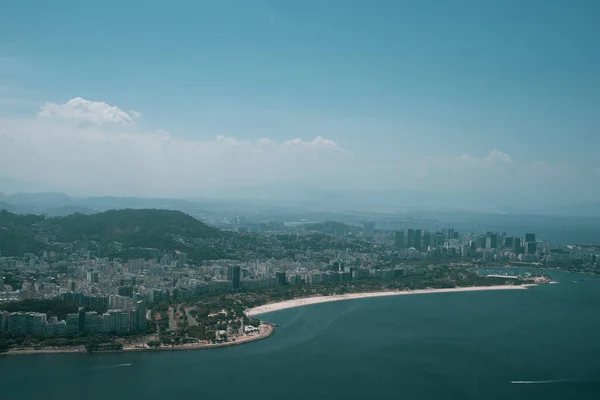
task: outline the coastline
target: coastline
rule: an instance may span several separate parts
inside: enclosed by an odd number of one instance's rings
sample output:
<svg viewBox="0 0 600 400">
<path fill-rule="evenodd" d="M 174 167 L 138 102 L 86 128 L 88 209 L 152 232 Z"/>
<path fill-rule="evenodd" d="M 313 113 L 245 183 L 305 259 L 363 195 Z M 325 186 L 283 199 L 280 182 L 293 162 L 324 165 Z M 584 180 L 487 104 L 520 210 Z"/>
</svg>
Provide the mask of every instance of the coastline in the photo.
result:
<svg viewBox="0 0 600 400">
<path fill-rule="evenodd" d="M 165 351 L 190 350 L 196 350 L 235 346 L 268 338 L 274 333 L 274 325 L 262 321 L 259 329 L 259 333 L 256 335 L 243 336 L 234 341 L 219 343 L 211 343 L 185 344 L 173 346 L 163 346 L 155 348 L 130 346 L 124 346 L 122 350 L 96 352 L 91 354 L 121 353 L 126 352 L 142 352 Z M 32 348 L 12 349 L 4 353 L 0 353 L 0 356 L 21 355 L 61 354 L 89 354 L 82 345 L 77 347 L 57 348 L 44 348 L 38 349 Z"/>
<path fill-rule="evenodd" d="M 525 284 L 521 285 L 480 286 L 434 289 L 427 289 L 396 291 L 384 291 L 353 293 L 323 296 L 313 296 L 271 303 L 247 309 L 245 313 L 248 317 L 252 317 L 281 310 L 329 302 L 391 296 L 422 294 L 502 290 L 524 290 L 538 284 Z M 239 337 L 234 341 L 219 343 L 202 343 L 184 344 L 172 346 L 164 346 L 153 348 L 145 346 L 141 347 L 134 345 L 124 345 L 123 350 L 107 351 L 102 351 L 93 354 L 133 352 L 170 351 L 187 350 L 195 350 L 216 348 L 234 346 L 268 338 L 273 334 L 275 325 L 267 322 L 261 321 L 258 334 Z M 29 355 L 52 354 L 88 354 L 83 345 L 78 347 L 48 348 L 30 348 L 12 349 L 0 355 Z"/>
<path fill-rule="evenodd" d="M 291 308 L 336 301 L 349 300 L 377 297 L 404 295 L 422 294 L 462 292 L 496 290 L 524 290 L 532 286 L 536 286 L 536 284 L 527 284 L 523 285 L 510 285 L 488 286 L 462 287 L 435 289 L 403 290 L 405 291 L 384 291 L 374 292 L 352 293 L 339 295 L 319 296 L 300 298 L 267 304 L 246 310 L 246 315 L 250 317 Z"/>
</svg>

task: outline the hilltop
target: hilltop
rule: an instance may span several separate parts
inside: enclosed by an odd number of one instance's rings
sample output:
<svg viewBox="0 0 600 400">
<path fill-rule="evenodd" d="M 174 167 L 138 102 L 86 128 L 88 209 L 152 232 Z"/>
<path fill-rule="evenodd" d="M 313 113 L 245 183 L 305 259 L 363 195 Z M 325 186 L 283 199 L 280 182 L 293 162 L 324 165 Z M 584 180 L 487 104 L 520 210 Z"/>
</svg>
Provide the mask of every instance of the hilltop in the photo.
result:
<svg viewBox="0 0 600 400">
<path fill-rule="evenodd" d="M 37 253 L 50 248 L 46 243 L 42 243 L 36 236 L 33 227 L 43 221 L 43 217 L 35 215 L 24 215 L 14 214 L 4 209 L 0 211 L 0 251 L 2 256 L 23 256 L 24 253 Z"/>
<path fill-rule="evenodd" d="M 122 242 L 124 246 L 147 246 L 154 247 L 153 241 L 162 236 L 171 237 L 181 236 L 197 238 L 210 238 L 220 236 L 222 232 L 218 229 L 210 226 L 180 211 L 151 209 L 124 209 L 122 210 L 111 210 L 96 214 L 86 215 L 78 213 L 63 217 L 56 217 L 46 219 L 50 226 L 58 227 L 58 241 L 66 241 L 85 240 L 104 241 L 108 240 Z"/>
<path fill-rule="evenodd" d="M 63 244 L 81 241 L 87 243 L 96 248 L 99 255 L 118 256 L 117 251 L 122 252 L 125 258 L 133 257 L 132 250 L 138 251 L 149 248 L 153 248 L 168 251 L 180 251 L 188 253 L 197 260 L 222 256 L 221 251 L 210 243 L 216 240 L 222 239 L 232 235 L 208 225 L 180 211 L 149 209 L 126 209 L 107 211 L 93 215 L 75 214 L 64 217 L 48 217 L 33 215 L 20 215 L 0 210 L 0 249 L 5 256 L 22 256 L 24 252 L 38 253 L 43 251 L 56 250 Z M 119 243 L 118 248 L 113 245 Z"/>
</svg>

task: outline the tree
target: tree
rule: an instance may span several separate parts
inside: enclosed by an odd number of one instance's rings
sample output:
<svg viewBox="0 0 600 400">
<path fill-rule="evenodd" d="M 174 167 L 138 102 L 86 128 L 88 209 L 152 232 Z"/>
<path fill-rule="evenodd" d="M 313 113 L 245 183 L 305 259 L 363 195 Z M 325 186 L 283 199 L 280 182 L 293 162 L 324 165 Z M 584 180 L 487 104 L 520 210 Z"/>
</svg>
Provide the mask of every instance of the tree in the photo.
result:
<svg viewBox="0 0 600 400">
<path fill-rule="evenodd" d="M 0 353 L 8 351 L 8 350 L 10 347 L 9 343 L 5 340 L 0 340 Z"/>
</svg>

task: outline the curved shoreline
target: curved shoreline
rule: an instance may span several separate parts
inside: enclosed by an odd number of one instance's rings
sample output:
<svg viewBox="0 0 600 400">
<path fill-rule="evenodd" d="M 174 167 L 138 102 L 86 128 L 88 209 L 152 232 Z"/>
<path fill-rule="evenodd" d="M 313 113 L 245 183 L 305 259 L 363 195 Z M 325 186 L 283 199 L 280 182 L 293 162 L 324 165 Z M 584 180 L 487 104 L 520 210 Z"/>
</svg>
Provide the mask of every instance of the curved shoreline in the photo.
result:
<svg viewBox="0 0 600 400">
<path fill-rule="evenodd" d="M 372 292 L 352 293 L 339 295 L 319 296 L 315 296 L 295 299 L 271 303 L 256 307 L 246 310 L 246 315 L 250 317 L 291 308 L 336 301 L 359 299 L 375 297 L 420 294 L 444 293 L 479 291 L 498 290 L 524 290 L 537 284 L 527 284 L 525 285 L 509 285 L 489 286 L 461 287 L 437 289 L 403 290 L 405 291 L 386 291 Z"/>
<path fill-rule="evenodd" d="M 524 290 L 537 284 L 519 285 L 479 286 L 436 289 L 407 290 L 401 291 L 386 291 L 351 293 L 338 295 L 318 296 L 307 297 L 271 303 L 248 309 L 245 312 L 248 317 L 265 314 L 286 309 L 299 307 L 329 302 L 377 297 L 420 294 L 445 293 L 499 290 Z M 125 346 L 122 350 L 98 352 L 93 354 L 113 353 L 165 351 L 192 350 L 207 349 L 234 346 L 268 338 L 273 334 L 275 325 L 261 321 L 258 335 L 243 336 L 234 341 L 219 343 L 186 344 L 173 346 L 163 346 L 156 348 L 129 346 Z M 32 348 L 12 349 L 0 355 L 11 355 L 68 354 L 88 354 L 84 348 L 80 347 L 58 348 Z"/>
<path fill-rule="evenodd" d="M 171 346 L 163 346 L 155 348 L 146 347 L 124 346 L 123 350 L 107 351 L 102 351 L 91 353 L 94 354 L 121 353 L 128 352 L 144 352 L 167 351 L 190 350 L 195 350 L 217 348 L 234 346 L 252 342 L 268 338 L 274 333 L 274 327 L 271 323 L 261 322 L 258 335 L 246 336 L 241 337 L 234 341 L 219 343 L 215 343 L 187 344 Z M 77 347 L 59 348 L 49 348 L 37 349 L 33 348 L 13 349 L 4 353 L 0 353 L 0 356 L 19 355 L 63 354 L 89 354 L 82 346 Z"/>
</svg>

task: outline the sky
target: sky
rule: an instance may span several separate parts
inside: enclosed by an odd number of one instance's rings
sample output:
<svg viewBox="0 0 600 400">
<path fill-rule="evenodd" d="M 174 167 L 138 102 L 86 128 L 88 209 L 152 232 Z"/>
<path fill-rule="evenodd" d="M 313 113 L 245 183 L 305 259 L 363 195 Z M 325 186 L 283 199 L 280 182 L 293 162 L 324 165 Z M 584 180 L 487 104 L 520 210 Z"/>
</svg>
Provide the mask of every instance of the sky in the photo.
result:
<svg viewBox="0 0 600 400">
<path fill-rule="evenodd" d="M 600 200 L 600 2 L 592 0 L 414 1 L 242 0 L 186 1 L 43 1 L 7 0 L 0 7 L 0 177 L 6 182 L 21 181 L 74 194 L 171 197 L 242 196 L 247 190 L 259 188 L 265 195 L 294 188 L 373 193 L 408 191 L 423 193 L 486 193 L 518 201 L 570 203 Z"/>
</svg>

